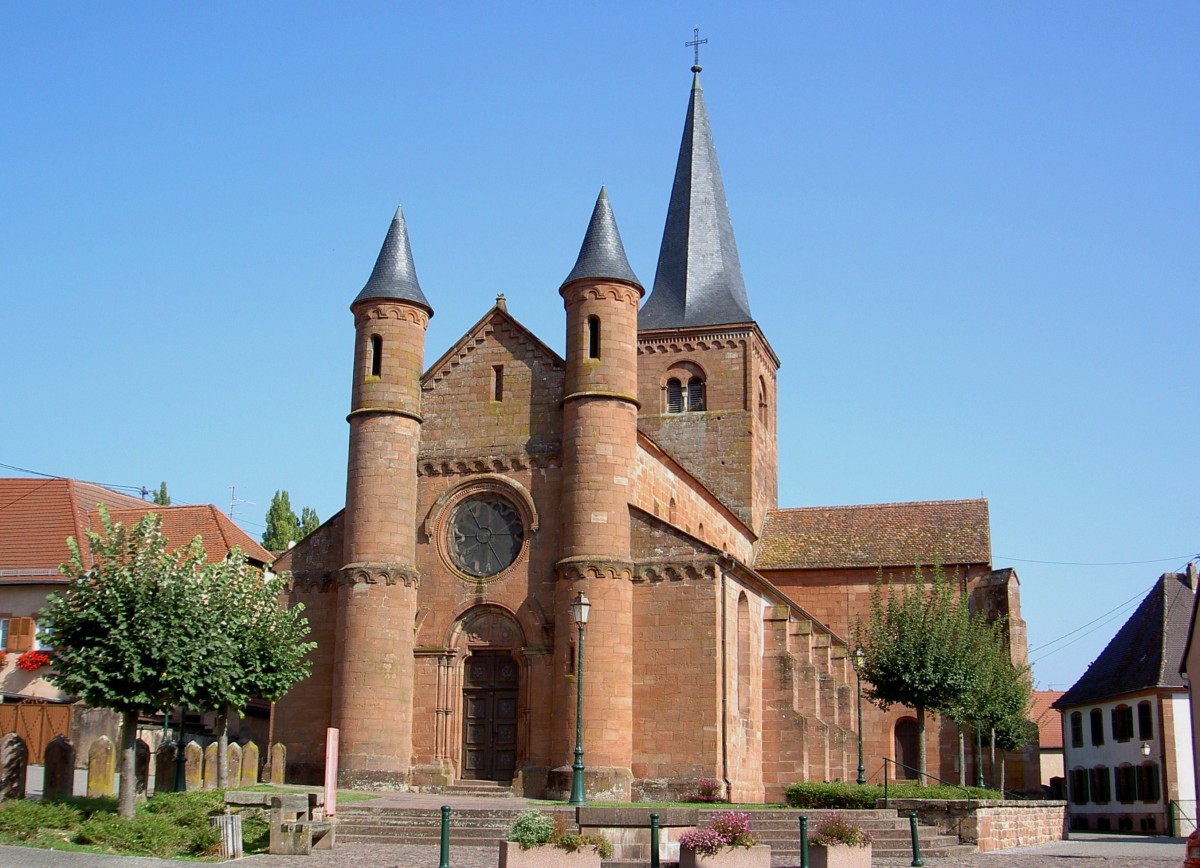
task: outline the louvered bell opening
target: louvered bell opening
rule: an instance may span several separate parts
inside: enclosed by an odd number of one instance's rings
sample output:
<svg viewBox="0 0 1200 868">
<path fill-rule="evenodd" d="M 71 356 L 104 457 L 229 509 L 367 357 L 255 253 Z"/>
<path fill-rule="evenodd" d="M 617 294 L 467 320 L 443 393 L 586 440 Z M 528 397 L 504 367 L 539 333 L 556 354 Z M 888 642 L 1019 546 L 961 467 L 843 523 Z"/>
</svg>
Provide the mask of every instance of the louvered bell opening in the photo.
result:
<svg viewBox="0 0 1200 868">
<path fill-rule="evenodd" d="M 676 379 L 670 379 L 667 384 L 667 413 L 681 413 L 683 410 L 683 391 L 681 382 Z"/>
<path fill-rule="evenodd" d="M 688 412 L 705 411 L 705 384 L 699 377 L 692 377 L 688 383 Z"/>
</svg>

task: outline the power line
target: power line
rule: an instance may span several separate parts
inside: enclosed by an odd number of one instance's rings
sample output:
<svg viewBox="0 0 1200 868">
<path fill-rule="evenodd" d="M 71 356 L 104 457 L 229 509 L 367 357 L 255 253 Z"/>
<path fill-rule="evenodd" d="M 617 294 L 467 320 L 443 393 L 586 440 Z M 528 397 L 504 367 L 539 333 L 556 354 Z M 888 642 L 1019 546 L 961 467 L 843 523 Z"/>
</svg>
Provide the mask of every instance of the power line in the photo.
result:
<svg viewBox="0 0 1200 868">
<path fill-rule="evenodd" d="M 1128 607 L 1130 603 L 1145 597 L 1157 582 L 1150 584 L 1149 587 L 1092 620 L 1052 640 L 1030 649 L 1029 653 L 1041 650 L 1057 643 L 1115 613 Z"/>
<path fill-rule="evenodd" d="M 1039 564 L 1077 566 L 1119 566 L 1152 564 L 1157 563 L 1187 561 L 1196 555 L 1188 555 L 1147 560 L 1120 562 L 1069 562 L 1027 559 L 1002 555 L 995 555 L 996 560 L 1014 561 Z"/>
</svg>

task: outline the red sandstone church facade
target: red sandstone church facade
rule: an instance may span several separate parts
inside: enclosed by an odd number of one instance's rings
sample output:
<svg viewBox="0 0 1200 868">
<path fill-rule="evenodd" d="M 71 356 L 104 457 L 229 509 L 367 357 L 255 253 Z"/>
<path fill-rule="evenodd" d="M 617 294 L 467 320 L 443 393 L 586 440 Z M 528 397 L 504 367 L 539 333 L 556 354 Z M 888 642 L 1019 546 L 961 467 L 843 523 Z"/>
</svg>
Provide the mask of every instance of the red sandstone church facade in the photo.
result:
<svg viewBox="0 0 1200 868">
<path fill-rule="evenodd" d="M 341 784 L 397 788 L 445 786 L 459 780 L 509 781 L 521 795 L 565 798 L 570 788 L 575 735 L 577 630 L 569 604 L 581 591 L 592 603 L 585 636 L 582 731 L 589 799 L 676 798 L 704 778 L 717 779 L 735 801 L 775 799 L 795 780 L 852 780 L 856 777 L 855 678 L 848 649 L 855 613 L 865 613 L 877 573 L 910 574 L 914 563 L 941 562 L 970 588 L 973 602 L 1009 619 L 1016 658 L 1025 648 L 1015 574 L 991 569 L 987 504 L 981 500 L 794 509 L 777 508 L 777 357 L 750 311 L 696 67 L 656 277 L 648 295 L 628 264 L 607 195 L 601 190 L 575 267 L 559 289 L 566 312 L 566 358 L 561 358 L 507 312 L 503 298 L 424 372 L 424 331 L 434 308 L 417 281 L 403 216 L 398 210 L 369 281 L 351 305 L 355 331 L 346 509 L 276 562 L 292 601 L 305 603 L 316 643 L 312 676 L 277 704 L 275 739 L 287 745 L 293 777 L 314 780 L 323 769 L 326 727 L 339 727 Z M 913 749 L 911 711 L 864 706 L 866 773 L 878 782 L 884 756 L 903 761 Z M 934 723 L 929 732 L 932 774 L 957 781 L 960 761 L 954 725 Z"/>
</svg>

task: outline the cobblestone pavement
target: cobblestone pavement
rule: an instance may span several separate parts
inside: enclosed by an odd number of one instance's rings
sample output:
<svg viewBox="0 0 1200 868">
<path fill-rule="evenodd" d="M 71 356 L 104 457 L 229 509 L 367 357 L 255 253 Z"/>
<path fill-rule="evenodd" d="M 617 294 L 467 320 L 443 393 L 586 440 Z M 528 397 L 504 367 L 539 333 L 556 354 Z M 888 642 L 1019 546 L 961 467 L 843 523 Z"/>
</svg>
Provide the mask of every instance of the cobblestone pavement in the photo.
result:
<svg viewBox="0 0 1200 868">
<path fill-rule="evenodd" d="M 1073 840 L 1024 848 L 949 858 L 925 857 L 926 868 L 1159 868 L 1183 866 L 1184 839 L 1115 837 L 1098 835 L 1078 835 Z M 435 846 L 384 845 L 354 844 L 338 846 L 334 851 L 316 852 L 310 857 L 253 856 L 236 863 L 247 868 L 438 868 L 440 850 Z M 199 863 L 49 851 L 0 846 L 0 867 L 10 868 L 170 868 L 174 866 L 195 866 Z M 451 868 L 497 868 L 497 852 L 490 848 L 452 847 L 450 862 Z M 908 868 L 912 859 L 878 858 L 872 861 L 874 868 Z M 793 861 L 776 862 L 775 868 L 795 865 Z"/>
</svg>

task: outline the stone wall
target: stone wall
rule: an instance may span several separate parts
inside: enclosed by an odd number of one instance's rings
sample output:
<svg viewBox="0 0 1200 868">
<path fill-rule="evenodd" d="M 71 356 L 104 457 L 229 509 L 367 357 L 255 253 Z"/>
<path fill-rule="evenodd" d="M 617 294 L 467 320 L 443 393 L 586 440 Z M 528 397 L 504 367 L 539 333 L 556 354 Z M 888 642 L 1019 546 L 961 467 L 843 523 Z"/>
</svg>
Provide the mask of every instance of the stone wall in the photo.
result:
<svg viewBox="0 0 1200 868">
<path fill-rule="evenodd" d="M 957 835 L 961 842 L 975 844 L 981 852 L 1016 847 L 1024 847 L 1063 839 L 1066 835 L 1066 803 L 1062 801 L 1039 800 L 1023 801 L 931 801 L 891 799 L 889 805 L 903 814 L 915 810 L 924 824 L 937 826 L 941 833 Z"/>
</svg>

